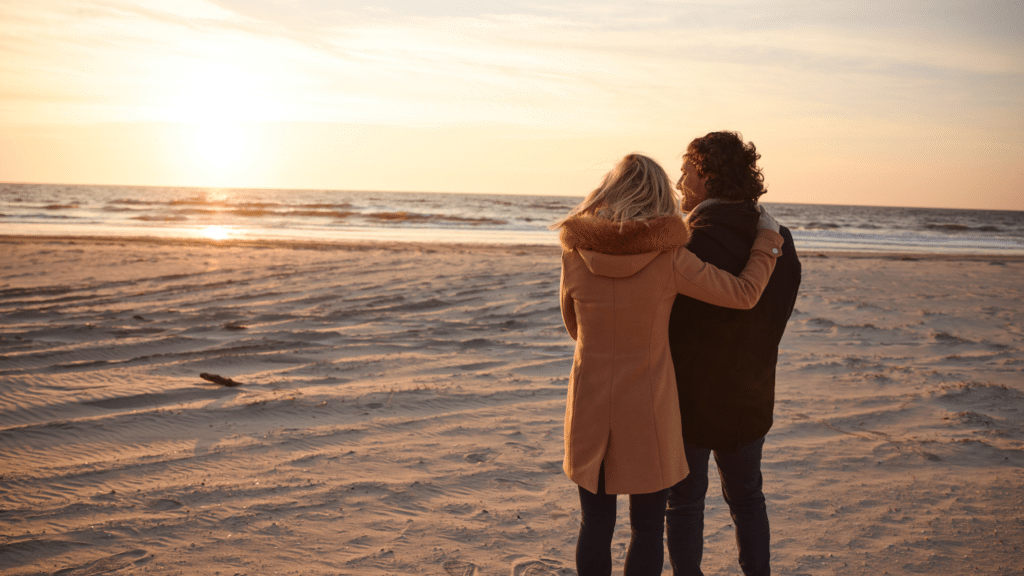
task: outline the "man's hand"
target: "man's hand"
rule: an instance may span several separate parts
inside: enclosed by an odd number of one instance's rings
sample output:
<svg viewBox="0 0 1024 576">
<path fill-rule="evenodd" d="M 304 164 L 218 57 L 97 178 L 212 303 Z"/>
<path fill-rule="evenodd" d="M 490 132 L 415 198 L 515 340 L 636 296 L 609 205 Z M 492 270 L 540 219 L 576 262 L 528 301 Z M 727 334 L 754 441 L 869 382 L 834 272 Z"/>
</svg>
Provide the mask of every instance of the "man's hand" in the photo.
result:
<svg viewBox="0 0 1024 576">
<path fill-rule="evenodd" d="M 757 226 L 758 229 L 769 229 L 777 233 L 780 231 L 780 226 L 777 221 L 764 206 L 759 204 L 758 209 L 760 213 L 760 217 Z"/>
</svg>

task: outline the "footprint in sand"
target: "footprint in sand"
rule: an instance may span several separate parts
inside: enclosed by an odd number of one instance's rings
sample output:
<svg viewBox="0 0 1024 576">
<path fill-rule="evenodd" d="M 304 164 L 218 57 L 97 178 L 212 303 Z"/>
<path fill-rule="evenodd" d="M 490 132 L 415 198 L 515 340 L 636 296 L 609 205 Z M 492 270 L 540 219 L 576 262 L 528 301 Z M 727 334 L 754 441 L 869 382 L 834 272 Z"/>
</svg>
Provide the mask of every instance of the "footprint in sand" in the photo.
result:
<svg viewBox="0 0 1024 576">
<path fill-rule="evenodd" d="M 136 549 L 122 553 L 101 558 L 84 565 L 65 568 L 54 572 L 52 576 L 91 576 L 109 573 L 130 566 L 139 566 L 146 563 L 151 558 L 146 550 Z"/>
<path fill-rule="evenodd" d="M 451 576 L 473 576 L 476 571 L 476 566 L 471 563 L 454 560 L 444 561 L 443 566 L 444 570 Z"/>
<path fill-rule="evenodd" d="M 543 559 L 541 560 L 533 560 L 520 563 L 515 565 L 512 569 L 511 576 L 553 576 L 557 574 L 575 574 L 575 571 L 567 572 L 561 569 L 561 563 L 554 560 Z"/>
</svg>

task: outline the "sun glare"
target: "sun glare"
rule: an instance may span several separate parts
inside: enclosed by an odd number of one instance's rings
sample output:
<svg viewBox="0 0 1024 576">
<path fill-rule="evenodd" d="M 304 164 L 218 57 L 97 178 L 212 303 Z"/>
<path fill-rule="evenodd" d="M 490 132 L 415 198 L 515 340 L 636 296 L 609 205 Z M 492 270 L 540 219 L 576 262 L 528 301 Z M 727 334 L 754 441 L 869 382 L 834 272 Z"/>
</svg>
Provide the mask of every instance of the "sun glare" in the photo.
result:
<svg viewBox="0 0 1024 576">
<path fill-rule="evenodd" d="M 181 80 L 172 113 L 180 121 L 204 124 L 230 122 L 258 119 L 272 106 L 267 102 L 259 88 L 258 79 L 253 75 L 245 72 L 236 67 L 224 64 L 206 63 L 187 72 Z"/>
<path fill-rule="evenodd" d="M 241 67 L 225 63 L 207 62 L 183 72 L 168 110 L 168 118 L 191 126 L 189 141 L 186 145 L 198 163 L 197 168 L 204 168 L 209 172 L 208 177 L 227 174 L 244 160 L 249 152 L 246 145 L 245 123 L 263 120 L 279 108 L 264 92 L 259 77 Z"/>
</svg>

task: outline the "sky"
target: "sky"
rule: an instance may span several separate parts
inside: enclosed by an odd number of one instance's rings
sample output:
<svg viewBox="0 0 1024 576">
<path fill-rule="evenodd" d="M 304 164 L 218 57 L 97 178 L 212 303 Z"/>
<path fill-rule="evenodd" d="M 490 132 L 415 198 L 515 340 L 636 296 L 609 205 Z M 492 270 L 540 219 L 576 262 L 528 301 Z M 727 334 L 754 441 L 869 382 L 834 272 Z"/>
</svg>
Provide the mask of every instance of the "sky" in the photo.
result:
<svg viewBox="0 0 1024 576">
<path fill-rule="evenodd" d="M 490 1 L 200 0 L 0 0 L 0 181 L 15 182 L 584 195 L 627 152 L 653 156 L 675 181 L 687 143 L 717 129 L 738 131 L 760 151 L 770 201 L 783 202 L 1024 210 L 1024 1 L 923 0 L 645 1 L 592 0 L 585 2 Z"/>
</svg>

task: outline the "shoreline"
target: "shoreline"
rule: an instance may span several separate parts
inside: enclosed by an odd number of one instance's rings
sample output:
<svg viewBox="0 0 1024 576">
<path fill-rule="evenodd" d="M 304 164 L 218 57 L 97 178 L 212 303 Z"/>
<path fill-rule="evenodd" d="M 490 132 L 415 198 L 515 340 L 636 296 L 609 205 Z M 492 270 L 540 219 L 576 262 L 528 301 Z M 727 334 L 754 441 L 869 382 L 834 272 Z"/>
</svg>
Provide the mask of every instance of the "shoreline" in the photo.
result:
<svg viewBox="0 0 1024 576">
<path fill-rule="evenodd" d="M 95 244 L 99 245 L 124 244 L 183 246 L 200 246 L 216 248 L 250 248 L 329 251 L 336 250 L 343 251 L 377 249 L 413 251 L 452 251 L 461 252 L 477 250 L 487 252 L 514 250 L 560 253 L 560 246 L 541 244 L 515 244 L 424 242 L 376 240 L 372 239 L 317 241 L 269 239 L 265 240 L 186 238 L 141 236 L 27 235 L 0 234 L 0 243 L 21 244 L 47 243 L 68 244 Z M 799 250 L 800 260 L 820 258 L 875 259 L 909 261 L 921 260 L 930 261 L 983 261 L 1024 262 L 1024 255 L 979 253 L 935 253 L 884 251 Z"/>
<path fill-rule="evenodd" d="M 551 245 L 529 244 L 506 244 L 422 242 L 379 240 L 335 240 L 329 241 L 228 239 L 184 238 L 141 236 L 128 236 L 20 235 L 0 234 L 0 243 L 19 244 L 55 243 L 60 244 L 94 244 L 98 245 L 129 244 L 160 246 L 184 246 L 218 248 L 246 248 L 325 251 L 353 251 L 375 249 L 402 251 L 418 251 L 463 252 L 471 250 L 491 251 L 524 250 L 549 251 L 558 254 L 561 248 Z"/>
</svg>

